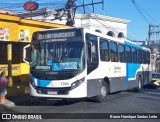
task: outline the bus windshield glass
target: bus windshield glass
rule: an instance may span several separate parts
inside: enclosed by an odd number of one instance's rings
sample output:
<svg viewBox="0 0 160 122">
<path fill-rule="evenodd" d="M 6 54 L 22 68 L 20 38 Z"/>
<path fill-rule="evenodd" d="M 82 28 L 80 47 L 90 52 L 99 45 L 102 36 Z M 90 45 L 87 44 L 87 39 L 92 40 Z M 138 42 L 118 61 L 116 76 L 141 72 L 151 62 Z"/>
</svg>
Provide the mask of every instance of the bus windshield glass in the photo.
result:
<svg viewBox="0 0 160 122">
<path fill-rule="evenodd" d="M 55 71 L 70 70 L 79 70 L 84 68 L 84 43 L 82 39 L 82 38 L 73 37 L 68 38 L 64 37 L 66 38 L 52 39 L 46 39 L 38 41 L 36 40 L 34 41 L 33 39 L 32 48 L 32 54 L 31 70 Z"/>
</svg>

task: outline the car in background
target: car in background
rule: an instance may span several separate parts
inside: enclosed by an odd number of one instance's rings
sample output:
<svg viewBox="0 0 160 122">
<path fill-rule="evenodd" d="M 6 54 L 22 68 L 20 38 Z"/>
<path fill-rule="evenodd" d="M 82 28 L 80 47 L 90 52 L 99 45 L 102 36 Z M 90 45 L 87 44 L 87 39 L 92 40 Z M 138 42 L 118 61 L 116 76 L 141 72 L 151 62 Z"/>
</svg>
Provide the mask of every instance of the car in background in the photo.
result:
<svg viewBox="0 0 160 122">
<path fill-rule="evenodd" d="M 153 73 L 152 74 L 152 83 L 157 86 L 160 86 L 160 73 L 155 72 Z"/>
</svg>

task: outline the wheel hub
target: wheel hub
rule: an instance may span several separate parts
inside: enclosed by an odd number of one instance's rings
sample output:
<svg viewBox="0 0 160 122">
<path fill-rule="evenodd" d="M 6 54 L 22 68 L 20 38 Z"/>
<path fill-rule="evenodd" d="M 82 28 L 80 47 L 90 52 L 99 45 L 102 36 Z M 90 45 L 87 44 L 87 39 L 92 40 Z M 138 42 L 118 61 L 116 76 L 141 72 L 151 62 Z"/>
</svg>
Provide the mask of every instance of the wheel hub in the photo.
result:
<svg viewBox="0 0 160 122">
<path fill-rule="evenodd" d="M 102 97 L 105 97 L 107 93 L 106 91 L 107 89 L 103 86 L 102 85 L 101 92 Z"/>
</svg>

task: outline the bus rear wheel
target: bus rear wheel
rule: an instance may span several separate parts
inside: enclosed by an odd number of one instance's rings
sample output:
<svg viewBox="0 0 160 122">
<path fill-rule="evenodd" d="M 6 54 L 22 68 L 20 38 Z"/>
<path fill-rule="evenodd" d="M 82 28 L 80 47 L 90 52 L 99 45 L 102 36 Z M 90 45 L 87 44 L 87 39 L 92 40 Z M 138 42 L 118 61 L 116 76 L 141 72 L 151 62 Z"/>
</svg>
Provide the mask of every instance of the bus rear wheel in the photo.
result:
<svg viewBox="0 0 160 122">
<path fill-rule="evenodd" d="M 96 96 L 95 98 L 96 102 L 101 103 L 106 101 L 108 94 L 109 90 L 109 86 L 108 83 L 107 83 L 104 81 L 103 81 L 100 92 L 100 95 Z"/>
<path fill-rule="evenodd" d="M 142 78 L 140 76 L 138 79 L 138 87 L 137 87 L 133 90 L 136 92 L 140 92 L 142 89 L 143 88 L 142 83 Z"/>
</svg>

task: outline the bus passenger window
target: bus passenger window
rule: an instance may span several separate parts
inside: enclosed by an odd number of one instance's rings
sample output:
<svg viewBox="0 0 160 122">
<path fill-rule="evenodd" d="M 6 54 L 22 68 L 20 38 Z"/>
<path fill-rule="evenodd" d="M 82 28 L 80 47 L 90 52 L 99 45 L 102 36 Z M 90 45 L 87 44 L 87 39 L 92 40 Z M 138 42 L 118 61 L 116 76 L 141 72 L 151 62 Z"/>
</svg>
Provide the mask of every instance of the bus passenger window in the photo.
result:
<svg viewBox="0 0 160 122">
<path fill-rule="evenodd" d="M 87 62 L 91 62 L 91 43 L 87 43 Z"/>
<path fill-rule="evenodd" d="M 110 60 L 109 59 L 108 51 L 107 50 L 103 50 L 102 53 L 102 57 L 103 55 L 102 60 L 106 61 Z"/>
<path fill-rule="evenodd" d="M 147 64 L 150 64 L 150 52 L 147 51 L 146 53 L 147 57 Z M 153 56 L 153 58 L 154 58 L 154 57 Z"/>
<path fill-rule="evenodd" d="M 100 55 L 101 61 L 109 61 L 109 48 L 108 41 L 103 39 L 101 39 L 100 42 Z"/>
<path fill-rule="evenodd" d="M 125 62 L 125 46 L 121 44 L 118 44 L 118 46 L 119 58 L 120 62 Z"/>
<path fill-rule="evenodd" d="M 146 64 L 147 60 L 146 62 L 146 53 L 143 49 L 142 54 L 142 63 L 145 64 Z"/>
<path fill-rule="evenodd" d="M 132 53 L 133 63 L 137 63 L 137 49 L 132 47 Z"/>
<path fill-rule="evenodd" d="M 131 51 L 131 47 L 127 46 L 126 47 L 126 60 L 128 63 L 132 63 L 132 56 L 131 53 L 132 55 Z"/>
<path fill-rule="evenodd" d="M 97 45 L 95 43 L 91 42 L 90 42 L 88 43 L 87 44 L 87 51 L 88 49 L 87 53 L 88 51 L 88 56 L 86 57 L 88 57 L 87 61 L 90 62 L 98 62 L 98 55 L 97 51 L 98 53 L 97 49 Z"/>
<path fill-rule="evenodd" d="M 140 63 L 141 65 L 142 61 L 142 50 L 138 50 L 138 63 Z"/>
<path fill-rule="evenodd" d="M 91 52 L 92 59 L 91 57 L 92 61 L 93 62 L 98 62 L 98 57 L 96 44 L 92 43 L 92 49 L 91 47 L 92 54 Z"/>
<path fill-rule="evenodd" d="M 112 62 L 118 62 L 118 55 L 117 44 L 116 43 L 111 41 L 110 44 L 110 57 Z"/>
</svg>

